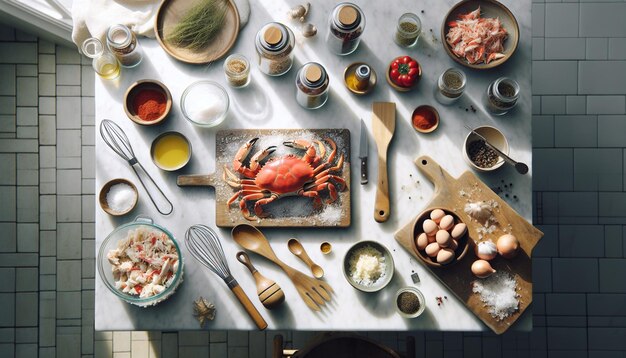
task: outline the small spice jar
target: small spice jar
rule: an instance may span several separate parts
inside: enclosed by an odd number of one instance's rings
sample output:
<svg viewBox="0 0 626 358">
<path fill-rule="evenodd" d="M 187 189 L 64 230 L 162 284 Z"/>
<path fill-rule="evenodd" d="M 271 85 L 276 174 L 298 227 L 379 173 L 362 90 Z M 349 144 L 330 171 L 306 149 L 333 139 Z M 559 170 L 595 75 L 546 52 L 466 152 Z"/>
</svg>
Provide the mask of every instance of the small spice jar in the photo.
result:
<svg viewBox="0 0 626 358">
<path fill-rule="evenodd" d="M 451 104 L 457 101 L 463 94 L 466 84 L 466 76 L 462 71 L 454 68 L 449 68 L 440 75 L 435 90 L 435 97 L 438 102 L 445 105 Z"/>
<path fill-rule="evenodd" d="M 245 56 L 238 54 L 235 54 L 228 56 L 224 63 L 224 70 L 226 78 L 229 84 L 233 87 L 244 87 L 248 85 L 250 80 L 250 75 L 249 77 L 250 69 L 249 62 Z"/>
<path fill-rule="evenodd" d="M 425 308 L 425 299 L 422 293 L 416 288 L 408 286 L 410 287 L 404 287 L 397 291 L 395 301 L 397 310 L 400 315 L 406 318 L 415 318 L 419 316 L 424 312 Z"/>
<path fill-rule="evenodd" d="M 260 71 L 268 75 L 275 76 L 279 76 L 285 74 L 292 67 L 293 61 L 293 51 L 295 43 L 293 32 L 289 28 L 282 24 L 277 22 L 271 22 L 262 27 L 257 34 L 255 43 L 258 56 L 258 63 Z"/>
<path fill-rule="evenodd" d="M 106 39 L 108 48 L 115 56 L 123 67 L 133 67 L 139 64 L 142 60 L 143 55 L 142 50 L 138 42 L 135 34 L 125 25 L 118 24 L 110 27 L 107 32 Z"/>
<path fill-rule="evenodd" d="M 520 87 L 518 83 L 514 80 L 506 77 L 500 77 L 489 85 L 483 98 L 483 102 L 487 110 L 494 115 L 503 115 L 516 106 L 519 97 Z"/>
<path fill-rule="evenodd" d="M 319 108 L 325 104 L 328 98 L 329 90 L 329 79 L 326 71 L 323 66 L 318 63 L 310 62 L 301 67 L 296 77 L 296 85 L 297 89 L 296 98 L 297 102 L 303 107 L 309 109 L 315 109 Z"/>
<path fill-rule="evenodd" d="M 417 42 L 421 33 L 421 21 L 417 15 L 412 13 L 406 13 L 401 15 L 398 21 L 394 38 L 394 41 L 399 45 L 405 47 L 411 47 L 417 44 Z"/>
<path fill-rule="evenodd" d="M 339 55 L 347 55 L 355 51 L 359 44 L 361 36 L 364 30 L 365 24 L 365 16 L 361 9 L 356 4 L 345 2 L 337 5 L 333 10 L 329 19 L 329 30 L 326 37 L 326 42 L 331 51 Z"/>
</svg>

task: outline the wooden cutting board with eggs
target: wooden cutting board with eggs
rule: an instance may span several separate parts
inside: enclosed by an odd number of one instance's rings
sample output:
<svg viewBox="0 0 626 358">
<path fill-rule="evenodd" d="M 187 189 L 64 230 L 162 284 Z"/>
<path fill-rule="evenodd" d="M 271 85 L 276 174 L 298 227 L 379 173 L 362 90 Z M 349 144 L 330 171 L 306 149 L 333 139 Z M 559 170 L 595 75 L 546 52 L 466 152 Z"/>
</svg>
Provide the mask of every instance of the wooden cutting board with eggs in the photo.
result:
<svg viewBox="0 0 626 358">
<path fill-rule="evenodd" d="M 395 233 L 395 238 L 404 248 L 427 268 L 460 300 L 479 318 L 497 334 L 502 334 L 515 322 L 530 305 L 532 300 L 531 252 L 544 233 L 531 225 L 485 184 L 472 173 L 467 171 L 456 180 L 431 158 L 426 155 L 416 159 L 415 163 L 420 171 L 434 183 L 434 195 L 425 212 Z M 450 238 L 442 238 L 459 247 L 452 250 L 446 248 L 439 257 L 445 259 L 451 254 L 454 258 L 450 263 L 442 265 L 437 263 L 437 256 L 431 259 L 425 251 L 430 250 L 428 246 L 423 250 L 418 249 L 416 239 L 424 230 L 424 222 L 436 207 L 442 209 L 453 217 L 456 225 L 460 222 L 467 225 L 467 234 L 459 236 L 459 231 L 464 226 L 450 227 Z M 489 261 L 477 261 L 476 244 L 480 245 L 480 257 L 490 259 Z M 492 273 L 492 267 L 495 272 L 492 276 L 480 279 L 471 270 L 485 277 Z M 434 246 L 440 241 L 438 237 L 431 236 Z"/>
</svg>

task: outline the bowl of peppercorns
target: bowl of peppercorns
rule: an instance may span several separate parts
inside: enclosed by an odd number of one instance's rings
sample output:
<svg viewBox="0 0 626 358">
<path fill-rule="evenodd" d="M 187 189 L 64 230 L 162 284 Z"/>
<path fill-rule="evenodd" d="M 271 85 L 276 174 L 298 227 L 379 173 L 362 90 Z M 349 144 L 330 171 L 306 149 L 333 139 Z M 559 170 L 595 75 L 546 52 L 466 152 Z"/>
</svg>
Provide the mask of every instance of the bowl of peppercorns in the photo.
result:
<svg viewBox="0 0 626 358">
<path fill-rule="evenodd" d="M 504 163 L 504 159 L 500 157 L 496 151 L 491 148 L 485 143 L 485 139 L 491 144 L 507 155 L 509 154 L 509 145 L 507 140 L 503 133 L 495 127 L 489 126 L 483 126 L 474 128 L 473 132 L 469 132 L 465 139 L 463 147 L 463 153 L 464 157 L 470 166 L 478 171 L 485 172 L 493 171 L 501 167 Z M 475 134 L 474 132 L 478 133 L 479 135 Z M 481 135 L 484 139 L 480 137 Z"/>
</svg>

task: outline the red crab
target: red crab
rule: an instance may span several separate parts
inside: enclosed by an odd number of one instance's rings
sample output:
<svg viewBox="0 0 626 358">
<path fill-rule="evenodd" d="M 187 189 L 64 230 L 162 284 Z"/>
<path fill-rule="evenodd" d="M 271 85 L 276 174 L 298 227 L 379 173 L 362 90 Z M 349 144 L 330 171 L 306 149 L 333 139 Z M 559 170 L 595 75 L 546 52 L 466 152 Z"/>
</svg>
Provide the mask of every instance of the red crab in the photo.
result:
<svg viewBox="0 0 626 358">
<path fill-rule="evenodd" d="M 244 178 L 239 178 L 225 166 L 223 178 L 231 187 L 238 190 L 227 202 L 228 208 L 237 198 L 241 198 L 239 205 L 244 217 L 249 220 L 256 220 L 249 211 L 247 205 L 247 201 L 256 201 L 254 205 L 254 212 L 259 219 L 270 215 L 263 211 L 262 206 L 282 197 L 289 196 L 299 196 L 312 197 L 315 209 L 320 208 L 322 204 L 319 192 L 328 188 L 330 198 L 326 203 L 333 203 L 337 198 L 337 190 L 333 182 L 339 186 L 339 191 L 344 190 L 346 186 L 345 179 L 330 173 L 342 171 L 344 158 L 343 153 L 339 158 L 336 165 L 331 167 L 336 155 L 337 149 L 335 142 L 328 137 L 323 140 L 333 148 L 326 161 L 323 161 L 327 150 L 320 140 L 313 141 L 318 146 L 320 154 L 318 157 L 314 144 L 303 139 L 286 141 L 283 145 L 305 151 L 304 157 L 300 157 L 290 154 L 281 157 L 268 160 L 264 165 L 260 163 L 277 149 L 274 145 L 257 152 L 251 157 L 249 166 L 245 166 L 243 162 L 250 152 L 258 138 L 253 138 L 238 149 L 233 162 L 234 170 L 242 174 Z"/>
</svg>

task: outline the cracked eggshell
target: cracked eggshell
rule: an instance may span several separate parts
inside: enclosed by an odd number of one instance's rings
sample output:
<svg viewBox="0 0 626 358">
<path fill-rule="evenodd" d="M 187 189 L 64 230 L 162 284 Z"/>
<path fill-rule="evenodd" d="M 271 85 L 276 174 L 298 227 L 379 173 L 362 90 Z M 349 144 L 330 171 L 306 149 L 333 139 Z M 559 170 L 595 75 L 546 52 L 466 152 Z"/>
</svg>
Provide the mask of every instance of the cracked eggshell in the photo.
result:
<svg viewBox="0 0 626 358">
<path fill-rule="evenodd" d="M 436 234 L 436 240 L 439 245 L 443 248 L 444 247 L 448 247 L 452 239 L 449 232 L 445 230 L 439 230 Z"/>
<path fill-rule="evenodd" d="M 454 251 L 448 248 L 444 248 L 440 250 L 439 251 L 437 255 L 437 262 L 443 265 L 451 263 L 455 258 L 455 254 Z"/>
<path fill-rule="evenodd" d="M 428 244 L 425 249 L 426 254 L 430 257 L 434 258 L 437 257 L 438 253 L 441 249 L 439 245 L 435 242 Z"/>
<path fill-rule="evenodd" d="M 442 218 L 446 215 L 444 211 L 440 209 L 435 209 L 430 213 L 430 217 L 435 223 L 439 224 Z"/>
<path fill-rule="evenodd" d="M 449 230 L 453 228 L 455 223 L 454 217 L 451 215 L 445 215 L 441 220 L 439 224 L 440 229 L 445 230 Z"/>
<path fill-rule="evenodd" d="M 430 219 L 426 219 L 423 223 L 422 226 L 423 230 L 426 234 L 430 236 L 435 235 L 435 234 L 438 229 L 437 223 Z"/>
</svg>

